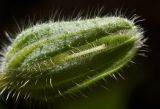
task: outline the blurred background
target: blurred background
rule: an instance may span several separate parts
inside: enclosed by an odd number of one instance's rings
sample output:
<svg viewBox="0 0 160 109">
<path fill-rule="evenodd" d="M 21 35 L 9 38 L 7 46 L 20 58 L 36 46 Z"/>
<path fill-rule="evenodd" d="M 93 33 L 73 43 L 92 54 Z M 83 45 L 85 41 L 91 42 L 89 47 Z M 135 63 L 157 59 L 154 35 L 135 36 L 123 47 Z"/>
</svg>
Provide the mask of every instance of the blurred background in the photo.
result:
<svg viewBox="0 0 160 109">
<path fill-rule="evenodd" d="M 20 29 L 27 27 L 30 23 L 34 24 L 38 21 L 44 22 L 49 20 L 51 17 L 55 15 L 55 20 L 61 19 L 64 15 L 64 19 L 77 16 L 78 12 L 82 12 L 81 16 L 84 17 L 87 15 L 94 16 L 94 12 L 97 13 L 103 6 L 103 10 L 101 13 L 102 16 L 107 14 L 114 15 L 117 9 L 123 13 L 127 16 L 130 17 L 135 14 L 142 17 L 139 19 L 145 19 L 144 21 L 137 24 L 144 28 L 145 33 L 144 34 L 147 39 L 146 44 L 148 49 L 145 57 L 138 55 L 135 59 L 136 64 L 131 64 L 120 72 L 123 77 L 117 75 L 117 81 L 111 77 L 109 77 L 93 86 L 79 96 L 74 96 L 67 100 L 62 99 L 56 109 L 160 109 L 160 46 L 160 5 L 159 0 L 0 0 L 0 37 L 1 43 L 5 43 L 8 44 L 8 42 L 4 31 L 6 31 L 13 37 L 22 30 Z M 13 106 L 1 100 L 0 105 L 0 109 L 12 109 Z"/>
</svg>

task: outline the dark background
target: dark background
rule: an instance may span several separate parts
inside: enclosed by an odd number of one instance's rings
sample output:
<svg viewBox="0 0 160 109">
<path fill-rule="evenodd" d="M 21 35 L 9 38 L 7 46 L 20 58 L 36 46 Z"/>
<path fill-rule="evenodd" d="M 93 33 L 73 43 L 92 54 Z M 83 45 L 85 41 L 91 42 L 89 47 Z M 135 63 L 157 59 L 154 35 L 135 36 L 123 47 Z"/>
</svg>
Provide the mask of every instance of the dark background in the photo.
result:
<svg viewBox="0 0 160 109">
<path fill-rule="evenodd" d="M 62 12 L 60 18 L 65 15 L 65 18 L 69 18 L 71 15 L 76 16 L 79 11 L 83 11 L 82 17 L 92 10 L 94 11 L 103 7 L 102 15 L 109 14 L 114 14 L 117 9 L 124 13 L 128 16 L 135 14 L 141 16 L 141 19 L 145 19 L 145 21 L 138 23 L 145 31 L 144 35 L 148 39 L 146 43 L 148 45 L 148 49 L 147 58 L 139 56 L 137 57 L 136 62 L 138 64 L 131 66 L 130 74 L 124 74 L 127 79 L 126 82 L 129 80 L 133 80 L 131 83 L 138 81 L 134 87 L 130 92 L 130 94 L 127 100 L 127 109 L 160 109 L 160 51 L 160 3 L 156 0 L 0 0 L 0 39 L 2 43 L 7 43 L 7 39 L 3 31 L 9 32 L 12 37 L 21 30 L 22 27 L 26 27 L 30 21 L 34 24 L 38 21 L 42 21 L 43 22 L 48 20 L 54 14 L 56 10 L 59 10 L 58 13 Z M 119 80 L 121 81 L 125 83 L 125 80 Z M 59 14 L 55 18 L 57 20 Z M 76 14 L 73 14 L 73 10 L 74 12 Z M 118 82 L 113 85 L 118 84 Z M 93 16 L 93 13 L 90 14 Z M 104 105 L 104 109 L 106 109 L 105 107 Z"/>
</svg>

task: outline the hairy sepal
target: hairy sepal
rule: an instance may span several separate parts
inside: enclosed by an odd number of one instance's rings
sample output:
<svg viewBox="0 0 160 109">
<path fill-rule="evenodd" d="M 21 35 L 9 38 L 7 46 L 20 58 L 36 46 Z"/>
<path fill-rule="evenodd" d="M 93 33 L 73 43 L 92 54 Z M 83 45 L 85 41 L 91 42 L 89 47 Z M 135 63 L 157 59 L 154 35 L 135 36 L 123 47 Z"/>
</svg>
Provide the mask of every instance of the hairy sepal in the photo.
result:
<svg viewBox="0 0 160 109">
<path fill-rule="evenodd" d="M 82 20 L 66 22 L 51 22 L 44 24 L 34 26 L 20 33 L 9 48 L 7 53 L 2 64 L 3 72 L 4 72 L 1 81 L 2 93 L 4 89 L 10 91 L 9 94 L 13 96 L 15 93 L 19 98 L 19 96 L 24 97 L 24 99 L 28 98 L 41 101 L 51 100 L 52 101 L 59 97 L 64 96 L 64 95 L 77 92 L 85 88 L 99 80 L 111 74 L 116 72 L 126 65 L 135 55 L 141 45 L 141 40 L 143 37 L 139 28 L 135 26 L 133 22 L 125 18 L 117 17 L 105 17 L 101 18 L 98 18 Z"/>
</svg>

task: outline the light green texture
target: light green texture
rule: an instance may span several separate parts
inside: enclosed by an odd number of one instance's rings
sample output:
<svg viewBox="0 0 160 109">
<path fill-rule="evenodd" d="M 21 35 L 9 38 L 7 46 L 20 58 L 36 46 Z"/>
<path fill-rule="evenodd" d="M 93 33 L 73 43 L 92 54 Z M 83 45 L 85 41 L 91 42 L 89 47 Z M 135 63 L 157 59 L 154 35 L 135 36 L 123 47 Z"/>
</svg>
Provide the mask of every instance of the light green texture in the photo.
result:
<svg viewBox="0 0 160 109">
<path fill-rule="evenodd" d="M 4 90 L 9 91 L 9 97 L 14 95 L 17 100 L 19 96 L 25 99 L 29 99 L 39 101 L 53 101 L 62 96 L 70 94 L 77 93 L 82 90 L 100 80 L 116 72 L 126 65 L 130 61 L 131 61 L 136 54 L 138 50 L 142 45 L 141 38 L 142 40 L 143 36 L 139 28 L 131 21 L 126 18 L 118 17 L 101 17 L 103 18 L 95 17 L 97 18 L 80 20 L 55 22 L 50 21 L 47 23 L 42 24 L 38 24 L 23 31 L 22 31 L 8 48 L 8 50 L 4 58 L 4 62 L 2 63 L 1 80 L 0 79 L 1 93 Z"/>
</svg>

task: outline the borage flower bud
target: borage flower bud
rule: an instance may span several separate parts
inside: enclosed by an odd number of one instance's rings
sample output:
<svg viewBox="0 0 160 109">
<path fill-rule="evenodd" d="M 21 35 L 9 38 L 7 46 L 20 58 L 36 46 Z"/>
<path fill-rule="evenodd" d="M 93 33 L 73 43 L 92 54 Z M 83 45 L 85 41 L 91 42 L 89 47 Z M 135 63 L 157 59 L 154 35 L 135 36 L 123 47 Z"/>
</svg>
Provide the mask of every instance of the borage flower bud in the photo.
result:
<svg viewBox="0 0 160 109">
<path fill-rule="evenodd" d="M 135 55 L 137 51 L 142 45 L 141 39 L 143 38 L 142 34 L 139 28 L 131 21 L 125 18 L 119 17 L 101 17 L 103 18 L 95 17 L 97 18 L 72 21 L 50 22 L 42 24 L 38 24 L 25 30 L 18 34 L 16 38 L 8 49 L 3 61 L 2 66 L 0 85 L 1 85 L 1 95 L 6 89 L 8 92 L 6 99 L 7 99 L 11 96 L 17 100 L 20 96 L 26 99 L 36 100 L 41 101 L 54 100 L 61 96 L 65 96 L 66 94 L 75 93 L 85 88 L 99 80 L 105 77 L 118 71 L 130 61 Z"/>
</svg>

